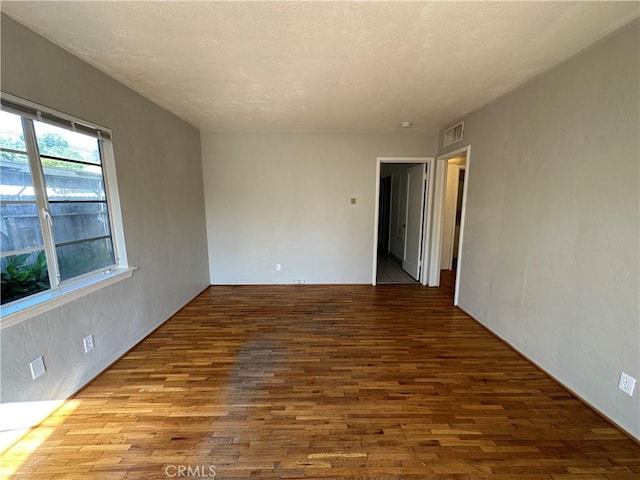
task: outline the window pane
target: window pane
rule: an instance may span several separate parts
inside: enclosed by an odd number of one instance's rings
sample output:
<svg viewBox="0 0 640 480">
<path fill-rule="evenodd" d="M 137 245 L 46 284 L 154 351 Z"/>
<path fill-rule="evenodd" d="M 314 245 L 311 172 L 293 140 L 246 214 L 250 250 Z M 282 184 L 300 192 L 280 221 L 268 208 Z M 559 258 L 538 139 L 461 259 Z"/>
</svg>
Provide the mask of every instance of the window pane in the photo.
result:
<svg viewBox="0 0 640 480">
<path fill-rule="evenodd" d="M 35 201 L 35 195 L 28 159 L 26 155 L 4 152 L 0 153 L 0 200 Z"/>
<path fill-rule="evenodd" d="M 1 270 L 1 303 L 4 304 L 50 289 L 46 259 L 44 251 L 40 251 L 27 254 L 21 254 L 2 258 L 0 262 Z"/>
<path fill-rule="evenodd" d="M 86 273 L 108 267 L 115 264 L 113 248 L 111 238 L 89 241 L 56 248 L 59 261 L 59 267 L 61 278 L 63 281 Z"/>
<path fill-rule="evenodd" d="M 105 192 L 101 166 L 96 166 L 84 165 L 70 162 L 42 159 L 47 193 L 49 201 L 62 200 L 105 200 Z"/>
<path fill-rule="evenodd" d="M 40 155 L 60 157 L 68 159 L 79 160 L 92 163 L 99 165 L 100 161 L 98 142 L 96 138 L 80 133 L 50 125 L 45 123 L 34 121 L 37 141 Z"/>
<path fill-rule="evenodd" d="M 3 111 L 0 111 L 0 147 L 7 148 L 15 150 L 26 151 L 26 149 L 21 121 L 21 117 L 17 115 Z"/>
<path fill-rule="evenodd" d="M 2 252 L 28 249 L 43 246 L 43 242 L 40 224 L 37 212 L 37 206 L 34 204 L 2 204 L 0 207 L 0 237 L 1 241 L 0 246 Z"/>
<path fill-rule="evenodd" d="M 50 208 L 53 219 L 54 240 L 58 244 L 73 241 L 110 235 L 110 227 L 106 203 L 82 202 L 73 202 L 75 203 L 50 204 Z"/>
</svg>

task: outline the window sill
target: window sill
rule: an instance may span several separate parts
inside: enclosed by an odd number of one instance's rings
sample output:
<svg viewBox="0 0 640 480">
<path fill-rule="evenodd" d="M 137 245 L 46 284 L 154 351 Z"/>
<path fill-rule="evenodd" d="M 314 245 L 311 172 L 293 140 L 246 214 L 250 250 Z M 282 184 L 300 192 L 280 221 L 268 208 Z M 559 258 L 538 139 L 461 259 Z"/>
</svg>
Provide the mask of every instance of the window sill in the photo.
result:
<svg viewBox="0 0 640 480">
<path fill-rule="evenodd" d="M 131 277 L 137 267 L 118 268 L 110 272 L 68 284 L 56 290 L 50 290 L 0 308 L 0 330 L 21 322 L 27 319 L 67 303 L 108 286 Z"/>
</svg>

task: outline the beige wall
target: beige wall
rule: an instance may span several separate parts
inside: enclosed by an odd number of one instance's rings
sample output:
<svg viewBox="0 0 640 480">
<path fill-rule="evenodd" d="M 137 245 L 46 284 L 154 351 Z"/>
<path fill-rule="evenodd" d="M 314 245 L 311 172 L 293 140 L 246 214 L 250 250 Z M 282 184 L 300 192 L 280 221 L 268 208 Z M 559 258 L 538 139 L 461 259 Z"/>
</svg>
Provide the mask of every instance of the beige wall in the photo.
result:
<svg viewBox="0 0 640 480">
<path fill-rule="evenodd" d="M 640 388 L 631 398 L 617 388 L 621 370 L 640 380 L 639 243 L 639 86 L 639 26 L 638 21 L 498 100 L 465 117 L 465 144 L 471 145 L 466 216 L 462 256 L 459 300 L 460 306 L 626 430 L 640 438 Z"/>
<path fill-rule="evenodd" d="M 202 133 L 202 147 L 211 283 L 216 284 L 247 284 L 292 283 L 298 278 L 310 283 L 371 283 L 373 260 L 376 156 L 433 156 L 436 138 L 421 132 L 399 131 L 389 133 Z M 282 271 L 276 273 L 275 264 L 282 264 Z M 350 198 L 355 195 L 357 204 L 351 205 Z"/>
<path fill-rule="evenodd" d="M 129 263 L 140 267 L 131 278 L 3 330 L 1 334 L 1 399 L 3 403 L 28 401 L 33 413 L 38 401 L 65 399 L 165 320 L 207 285 L 207 258 L 199 131 L 186 123 L 5 16 L 2 16 L 1 37 L 2 90 L 7 92 L 112 129 L 114 151 Z M 35 380 L 30 379 L 29 362 L 39 355 L 44 355 L 47 373 Z M 88 354 L 82 354 L 82 338 L 93 332 L 96 347 Z"/>
</svg>

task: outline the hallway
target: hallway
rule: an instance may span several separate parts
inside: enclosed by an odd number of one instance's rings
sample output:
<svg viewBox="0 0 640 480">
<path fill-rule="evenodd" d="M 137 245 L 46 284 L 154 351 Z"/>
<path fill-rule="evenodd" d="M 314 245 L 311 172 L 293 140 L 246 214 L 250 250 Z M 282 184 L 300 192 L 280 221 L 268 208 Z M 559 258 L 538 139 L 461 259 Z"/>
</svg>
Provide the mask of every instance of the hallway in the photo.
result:
<svg viewBox="0 0 640 480">
<path fill-rule="evenodd" d="M 417 284 L 419 283 L 403 270 L 402 267 L 401 262 L 389 255 L 378 255 L 377 260 L 377 267 L 376 284 Z"/>
</svg>

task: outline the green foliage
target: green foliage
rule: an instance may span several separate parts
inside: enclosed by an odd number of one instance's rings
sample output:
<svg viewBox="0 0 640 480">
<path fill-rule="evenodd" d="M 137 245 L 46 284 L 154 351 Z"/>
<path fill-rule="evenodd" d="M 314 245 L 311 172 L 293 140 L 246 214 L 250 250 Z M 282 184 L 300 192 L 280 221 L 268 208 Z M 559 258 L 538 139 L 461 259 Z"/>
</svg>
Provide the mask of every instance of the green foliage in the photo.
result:
<svg viewBox="0 0 640 480">
<path fill-rule="evenodd" d="M 1 303 L 4 304 L 46 290 L 50 288 L 45 254 L 42 250 L 37 256 L 34 263 L 29 261 L 33 254 L 21 254 L 7 257 L 3 261 L 4 265 L 0 274 L 1 280 Z"/>
<path fill-rule="evenodd" d="M 63 168 L 73 170 L 80 170 L 84 167 L 78 164 L 57 160 L 42 158 L 41 160 L 44 167 Z"/>
<path fill-rule="evenodd" d="M 75 160 L 87 160 L 77 151 L 69 148 L 69 143 L 64 137 L 56 133 L 46 133 L 38 139 L 38 147 L 41 155 L 48 155 Z M 44 167 L 59 167 L 67 169 L 79 170 L 83 168 L 82 165 L 46 158 L 42 158 L 41 160 Z"/>
<path fill-rule="evenodd" d="M 61 275 L 63 279 L 71 278 L 106 267 L 114 263 L 113 255 L 111 250 L 107 244 L 103 241 L 93 242 L 80 243 L 65 247 L 58 251 L 58 258 Z"/>
<path fill-rule="evenodd" d="M 32 254 L 21 254 L 7 257 L 3 259 L 3 265 L 1 273 L 1 303 L 4 304 L 50 289 L 45 251 L 41 251 L 34 259 Z M 59 261 L 60 271 L 63 279 L 71 278 L 112 265 L 114 261 L 112 251 L 106 243 L 88 242 L 65 247 L 59 252 Z M 65 248 L 70 249 L 65 252 Z"/>
<path fill-rule="evenodd" d="M 94 162 L 99 160 L 97 152 L 81 154 L 81 152 L 70 147 L 68 141 L 60 134 L 48 132 L 37 138 L 38 148 L 41 154 L 64 158 L 73 160 L 88 161 Z M 0 145 L 5 148 L 24 151 L 25 149 L 24 134 L 17 138 L 0 136 Z M 82 169 L 83 167 L 79 165 L 57 160 L 43 158 L 42 161 L 44 167 L 62 167 L 68 169 Z M 8 152 L 3 152 L 3 159 L 18 163 L 27 163 L 26 156 L 21 155 Z"/>
<path fill-rule="evenodd" d="M 45 133 L 44 135 L 38 138 L 38 146 L 41 154 L 77 160 L 85 160 L 80 153 L 75 150 L 69 148 L 69 143 L 64 137 L 56 133 Z"/>
<path fill-rule="evenodd" d="M 0 144 L 3 148 L 7 148 L 15 150 L 24 151 L 25 149 L 24 138 L 21 134 L 19 140 L 12 137 L 8 137 L 0 136 Z M 26 155 L 21 155 L 9 152 L 2 152 L 2 160 L 17 163 L 27 164 L 28 162 Z"/>
<path fill-rule="evenodd" d="M 62 156 L 66 151 L 69 147 L 68 141 L 63 137 L 59 134 L 55 133 L 45 133 L 42 137 L 38 138 L 38 144 L 40 149 L 48 154 L 56 156 Z"/>
</svg>

